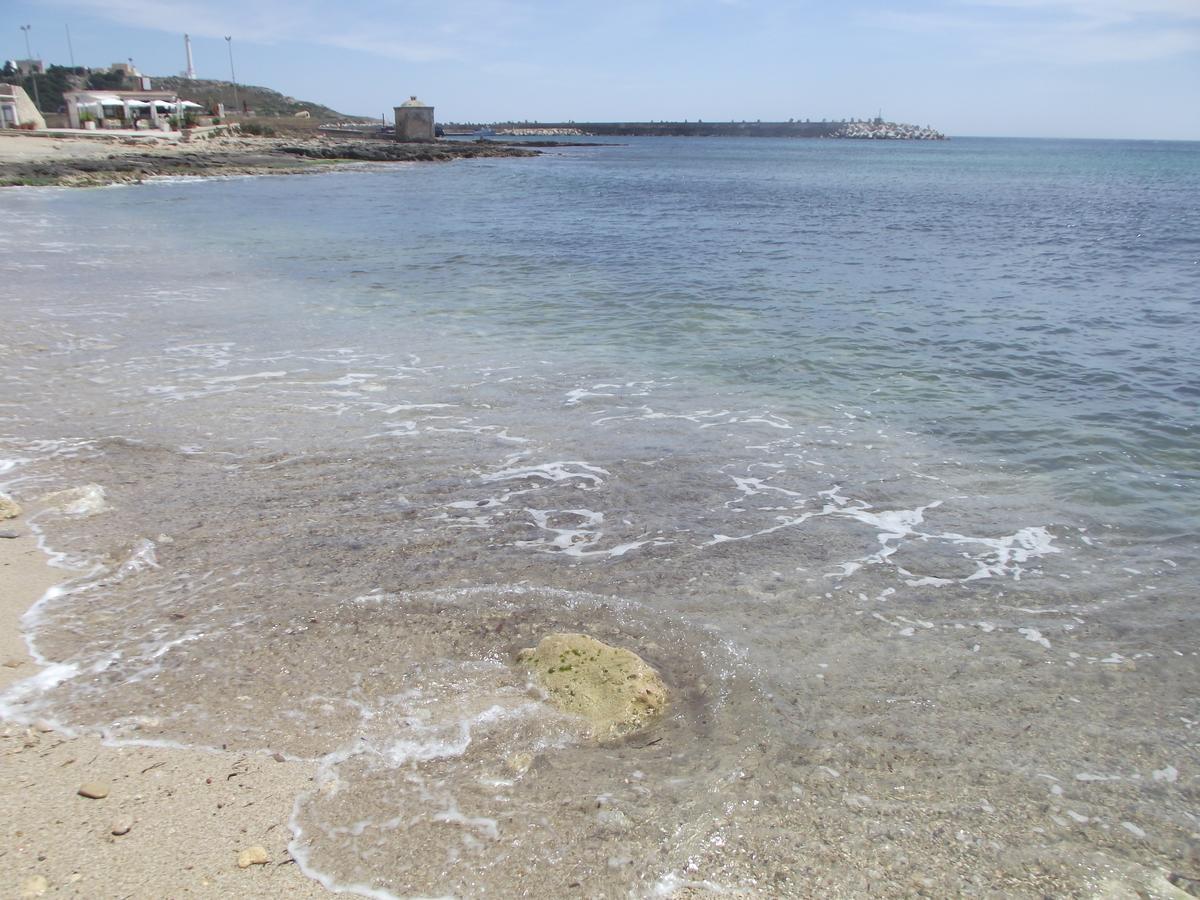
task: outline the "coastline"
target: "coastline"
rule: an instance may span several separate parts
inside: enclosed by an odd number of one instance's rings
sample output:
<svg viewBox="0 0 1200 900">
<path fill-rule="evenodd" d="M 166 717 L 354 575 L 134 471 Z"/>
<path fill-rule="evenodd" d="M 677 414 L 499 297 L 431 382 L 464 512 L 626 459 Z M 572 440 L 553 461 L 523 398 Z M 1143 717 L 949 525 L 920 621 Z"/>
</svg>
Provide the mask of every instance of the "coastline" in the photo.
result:
<svg viewBox="0 0 1200 900">
<path fill-rule="evenodd" d="M 327 138 L 212 137 L 206 140 L 185 143 L 131 139 L 116 142 L 70 137 L 37 137 L 0 135 L 0 187 L 31 186 L 91 187 L 138 183 L 153 177 L 199 177 L 298 174 L 328 171 L 335 166 L 369 163 L 438 162 L 485 157 L 533 157 L 537 151 L 501 144 L 456 143 L 412 144 L 378 140 L 350 140 Z"/>
<path fill-rule="evenodd" d="M 0 725 L 0 804 L 8 811 L 0 835 L 0 892 L 11 897 L 65 896 L 324 897 L 329 893 L 301 873 L 285 849 L 292 834 L 287 826 L 295 796 L 309 786 L 316 767 L 301 761 L 276 762 L 271 756 L 221 753 L 163 747 L 106 746 L 97 735 L 73 737 L 5 720 Z M 0 522 L 0 530 L 20 535 L 0 540 L 0 690 L 35 674 L 38 667 L 28 655 L 20 629 L 20 617 L 46 590 L 64 579 L 48 564 L 23 518 Z M 267 849 L 271 862 L 239 869 L 237 853 L 257 844 Z M 82 784 L 93 781 L 107 782 L 111 793 L 101 800 L 86 799 L 77 793 Z M 116 823 L 131 825 L 127 834 L 113 835 Z"/>
</svg>

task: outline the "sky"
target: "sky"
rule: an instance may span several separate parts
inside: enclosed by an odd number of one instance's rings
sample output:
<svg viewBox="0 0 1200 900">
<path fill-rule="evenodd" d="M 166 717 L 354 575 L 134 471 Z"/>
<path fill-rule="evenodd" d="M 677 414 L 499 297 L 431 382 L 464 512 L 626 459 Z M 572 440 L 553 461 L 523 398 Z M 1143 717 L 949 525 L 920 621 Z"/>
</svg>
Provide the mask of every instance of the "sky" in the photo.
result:
<svg viewBox="0 0 1200 900">
<path fill-rule="evenodd" d="M 436 107 L 439 122 L 535 121 L 760 120 L 867 118 L 882 112 L 887 120 L 932 126 L 950 135 L 1170 139 L 1200 140 L 1200 0 L 839 0 L 592 0 L 441 0 L 437 3 L 377 0 L 5 0 L 0 56 L 25 58 L 26 23 L 36 57 L 68 65 L 68 25 L 76 64 L 97 67 L 130 58 L 147 75 L 179 74 L 185 67 L 183 33 L 191 33 L 198 77 L 230 79 L 230 35 L 237 79 L 355 114 L 382 116 L 413 93 Z"/>
</svg>

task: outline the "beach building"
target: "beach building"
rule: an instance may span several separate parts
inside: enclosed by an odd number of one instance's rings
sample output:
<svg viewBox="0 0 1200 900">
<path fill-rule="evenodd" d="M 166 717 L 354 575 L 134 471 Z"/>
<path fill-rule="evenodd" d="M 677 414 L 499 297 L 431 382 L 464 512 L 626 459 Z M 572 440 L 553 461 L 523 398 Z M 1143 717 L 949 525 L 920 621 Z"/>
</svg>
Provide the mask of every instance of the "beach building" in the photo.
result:
<svg viewBox="0 0 1200 900">
<path fill-rule="evenodd" d="M 0 84 L 0 128 L 22 128 L 36 130 L 46 129 L 46 124 L 44 118 L 22 87 L 8 84 Z"/>
<path fill-rule="evenodd" d="M 88 90 L 63 92 L 70 128 L 101 129 L 109 128 L 170 130 L 170 118 L 204 108 L 199 104 L 180 99 L 174 92 L 147 90 L 130 91 L 120 90 Z"/>
<path fill-rule="evenodd" d="M 394 108 L 396 139 L 400 141 L 426 141 L 430 142 L 435 141 L 434 107 L 424 104 L 414 95 L 401 105 Z"/>
</svg>

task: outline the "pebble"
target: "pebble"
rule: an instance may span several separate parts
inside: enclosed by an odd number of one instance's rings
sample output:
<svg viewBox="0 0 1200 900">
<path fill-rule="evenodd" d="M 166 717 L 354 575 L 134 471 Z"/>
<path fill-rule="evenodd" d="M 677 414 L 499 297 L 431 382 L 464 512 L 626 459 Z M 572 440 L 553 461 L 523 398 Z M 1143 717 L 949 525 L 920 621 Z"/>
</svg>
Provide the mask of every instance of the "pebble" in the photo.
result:
<svg viewBox="0 0 1200 900">
<path fill-rule="evenodd" d="M 281 763 L 285 761 L 284 755 L 278 752 L 277 752 L 272 755 L 272 759 L 277 762 Z"/>
<path fill-rule="evenodd" d="M 509 755 L 505 761 L 505 764 L 509 771 L 516 775 L 523 775 L 528 771 L 534 762 L 534 758 L 532 754 L 525 752 L 518 752 Z"/>
<path fill-rule="evenodd" d="M 122 836 L 126 834 L 131 830 L 133 823 L 132 818 L 124 816 L 117 819 L 112 823 L 111 830 L 111 834 L 115 836 Z"/>
<path fill-rule="evenodd" d="M 10 658 L 5 660 L 2 664 L 4 667 L 13 669 L 21 667 L 24 663 L 24 660 L 17 658 Z"/>
<path fill-rule="evenodd" d="M 16 539 L 20 537 L 19 533 L 15 531 L 5 530 L 0 530 L 0 539 Z"/>
<path fill-rule="evenodd" d="M 21 884 L 20 893 L 20 898 L 33 898 L 40 897 L 46 894 L 49 889 L 49 882 L 44 876 L 38 875 L 27 877 Z"/>
<path fill-rule="evenodd" d="M 268 852 L 265 848 L 260 845 L 256 845 L 242 851 L 238 854 L 237 863 L 238 867 L 244 869 L 254 865 L 262 865 L 267 864 L 270 860 Z"/>
<path fill-rule="evenodd" d="M 78 795 L 91 799 L 101 799 L 106 798 L 109 794 L 110 788 L 108 784 L 103 782 L 89 782 L 82 785 L 78 790 Z"/>
<path fill-rule="evenodd" d="M 45 733 L 54 732 L 54 725 L 44 719 L 40 719 L 33 724 L 35 728 L 38 732 Z"/>
</svg>

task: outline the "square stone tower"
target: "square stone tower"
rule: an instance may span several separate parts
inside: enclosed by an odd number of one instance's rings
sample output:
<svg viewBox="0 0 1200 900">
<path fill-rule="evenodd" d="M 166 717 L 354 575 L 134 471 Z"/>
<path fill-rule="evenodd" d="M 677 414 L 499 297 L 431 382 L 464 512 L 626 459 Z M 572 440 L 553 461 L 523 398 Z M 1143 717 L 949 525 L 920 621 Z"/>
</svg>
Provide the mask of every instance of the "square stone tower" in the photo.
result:
<svg viewBox="0 0 1200 900">
<path fill-rule="evenodd" d="M 394 107 L 396 140 L 401 141 L 433 142 L 435 139 L 434 107 L 425 105 L 414 95 L 400 106 Z"/>
</svg>

